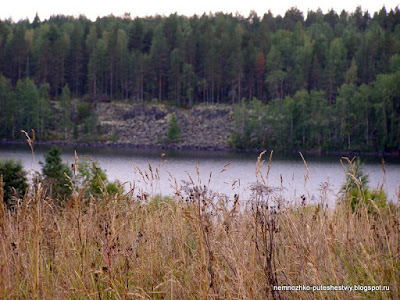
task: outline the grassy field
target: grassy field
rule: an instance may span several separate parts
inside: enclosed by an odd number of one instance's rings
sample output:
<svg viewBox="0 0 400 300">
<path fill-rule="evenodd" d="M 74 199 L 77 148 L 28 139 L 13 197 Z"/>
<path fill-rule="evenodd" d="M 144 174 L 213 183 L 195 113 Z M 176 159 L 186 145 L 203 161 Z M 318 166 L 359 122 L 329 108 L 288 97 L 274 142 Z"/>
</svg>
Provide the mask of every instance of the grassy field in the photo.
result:
<svg viewBox="0 0 400 300">
<path fill-rule="evenodd" d="M 322 205 L 310 206 L 293 206 L 278 198 L 260 175 L 259 182 L 251 187 L 252 195 L 250 202 L 244 203 L 239 198 L 225 199 L 192 179 L 178 190 L 173 198 L 155 196 L 147 199 L 137 196 L 137 191 L 123 192 L 88 197 L 84 187 L 74 189 L 72 197 L 62 205 L 47 196 L 46 190 L 40 185 L 33 186 L 30 193 L 12 210 L 0 205 L 0 299 L 366 299 L 400 299 L 400 214 L 399 203 L 379 207 L 366 198 L 353 210 L 345 199 L 329 209 Z M 350 291 L 318 290 L 332 285 L 337 286 L 387 286 L 389 291 Z M 299 290 L 281 291 L 273 286 L 310 286 L 310 291 Z M 260 170 L 262 162 L 258 160 L 255 170 Z M 0 191 L 0 203 L 4 200 Z"/>
</svg>

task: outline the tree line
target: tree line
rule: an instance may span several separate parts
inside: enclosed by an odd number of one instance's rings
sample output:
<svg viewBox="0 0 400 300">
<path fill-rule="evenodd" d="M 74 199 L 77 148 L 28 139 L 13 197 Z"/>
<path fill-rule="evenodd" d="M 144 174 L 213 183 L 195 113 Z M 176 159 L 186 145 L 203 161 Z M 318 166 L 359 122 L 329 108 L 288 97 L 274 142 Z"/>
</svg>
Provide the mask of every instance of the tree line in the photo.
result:
<svg viewBox="0 0 400 300">
<path fill-rule="evenodd" d="M 60 15 L 41 21 L 37 14 L 33 21 L 23 20 L 16 22 L 9 19 L 0 21 L 0 94 L 3 108 L 7 106 L 8 113 L 3 109 L 0 118 L 10 128 L 16 128 L 19 123 L 43 129 L 41 133 L 44 137 L 46 120 L 42 120 L 44 115 L 30 97 L 43 102 L 46 98 L 61 99 L 63 89 L 68 88 L 71 98 L 88 99 L 92 102 L 121 99 L 148 101 L 156 99 L 180 106 L 190 106 L 196 103 L 226 103 L 235 104 L 256 98 L 264 105 L 276 106 L 283 116 L 283 106 L 299 112 L 299 98 L 310 98 L 314 104 L 301 113 L 303 119 L 308 114 L 313 117 L 322 110 L 332 119 L 328 126 L 332 132 L 316 137 L 309 135 L 308 125 L 320 132 L 322 127 L 314 128 L 318 122 L 313 119 L 305 126 L 298 116 L 289 121 L 292 127 L 290 143 L 275 142 L 283 147 L 294 145 L 307 145 L 312 148 L 317 147 L 352 148 L 353 135 L 365 139 L 361 148 L 382 149 L 398 149 L 397 134 L 392 133 L 399 125 L 399 105 L 396 90 L 386 86 L 400 67 L 400 12 L 398 8 L 389 12 L 384 8 L 372 15 L 359 7 L 353 12 L 309 11 L 306 16 L 296 8 L 289 9 L 283 16 L 266 13 L 261 17 L 253 11 L 248 17 L 221 13 L 188 17 L 175 14 L 132 19 L 128 14 L 122 17 L 108 16 L 92 21 L 83 16 L 77 18 Z M 369 106 L 359 126 L 368 126 L 367 132 L 354 133 L 352 118 L 360 118 L 357 109 L 365 105 Z M 38 96 L 17 94 L 27 84 L 35 84 Z M 334 117 L 332 111 L 344 113 L 342 117 Z M 301 127 L 305 134 L 294 134 Z M 364 94 L 373 90 L 375 96 Z M 329 122 L 322 117 L 321 123 Z"/>
<path fill-rule="evenodd" d="M 283 99 L 276 98 L 266 104 L 255 98 L 251 101 L 243 101 L 235 108 L 235 131 L 230 137 L 230 142 L 232 146 L 243 149 L 250 148 L 260 148 L 289 150 L 298 149 L 328 151 L 346 151 L 375 152 L 379 151 L 398 152 L 400 148 L 400 68 L 397 71 L 389 74 L 380 74 L 372 85 L 363 84 L 358 86 L 348 77 L 346 82 L 339 88 L 334 104 L 328 106 L 325 92 L 321 90 L 313 90 L 309 92 L 303 89 L 296 92 L 294 96 L 287 96 Z"/>
</svg>

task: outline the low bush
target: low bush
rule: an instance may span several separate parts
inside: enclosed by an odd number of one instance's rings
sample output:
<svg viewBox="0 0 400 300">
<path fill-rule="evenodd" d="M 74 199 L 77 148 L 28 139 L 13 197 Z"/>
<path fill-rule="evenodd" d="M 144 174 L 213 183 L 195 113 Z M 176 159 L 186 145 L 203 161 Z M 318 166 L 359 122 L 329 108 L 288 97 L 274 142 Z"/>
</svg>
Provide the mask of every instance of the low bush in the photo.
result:
<svg viewBox="0 0 400 300">
<path fill-rule="evenodd" d="M 114 194 L 120 191 L 121 187 L 118 181 L 111 182 L 109 181 L 105 170 L 104 170 L 99 166 L 98 162 L 92 161 L 85 159 L 79 160 L 78 167 L 77 182 L 79 187 L 82 188 L 86 185 L 86 196 L 92 195 L 98 197 L 105 193 Z"/>
<path fill-rule="evenodd" d="M 361 163 L 361 159 L 358 157 L 351 160 L 345 158 L 348 164 L 346 175 L 346 181 L 342 188 L 341 195 L 342 193 L 342 202 L 347 203 L 351 208 L 353 212 L 354 212 L 361 202 L 367 206 L 370 213 L 373 210 L 375 206 L 382 208 L 387 205 L 387 200 L 386 193 L 381 189 L 378 190 L 376 189 L 373 190 L 368 187 L 368 182 L 369 180 L 368 175 L 364 174 L 363 168 L 363 164 Z M 372 200 L 374 204 L 371 203 Z"/>
</svg>

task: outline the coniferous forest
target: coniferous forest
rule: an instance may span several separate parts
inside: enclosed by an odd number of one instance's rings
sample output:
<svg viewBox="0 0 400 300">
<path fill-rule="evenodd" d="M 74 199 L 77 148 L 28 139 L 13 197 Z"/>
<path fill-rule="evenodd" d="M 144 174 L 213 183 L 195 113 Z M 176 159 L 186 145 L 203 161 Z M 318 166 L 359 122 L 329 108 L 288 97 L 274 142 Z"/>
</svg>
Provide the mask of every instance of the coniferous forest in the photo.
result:
<svg viewBox="0 0 400 300">
<path fill-rule="evenodd" d="M 229 144 L 237 148 L 307 149 L 331 151 L 379 151 L 398 152 L 400 148 L 400 10 L 388 11 L 384 8 L 373 14 L 358 8 L 353 12 L 317 11 L 302 12 L 292 7 L 282 16 L 275 16 L 268 12 L 262 16 L 252 13 L 248 17 L 221 13 L 189 17 L 177 15 L 137 18 L 108 16 L 92 21 L 83 16 L 73 17 L 58 15 L 42 21 L 38 15 L 32 20 L 0 20 L 0 139 L 17 139 L 20 130 L 34 128 L 39 139 L 46 140 L 49 128 L 59 127 L 68 128 L 74 121 L 70 106 L 71 99 L 79 99 L 82 103 L 77 114 L 88 118 L 90 124 L 90 111 L 97 102 L 124 100 L 139 101 L 158 101 L 180 107 L 191 107 L 197 104 L 227 104 L 233 107 L 236 130 L 230 134 Z M 55 100 L 58 104 L 57 110 L 50 104 Z"/>
</svg>

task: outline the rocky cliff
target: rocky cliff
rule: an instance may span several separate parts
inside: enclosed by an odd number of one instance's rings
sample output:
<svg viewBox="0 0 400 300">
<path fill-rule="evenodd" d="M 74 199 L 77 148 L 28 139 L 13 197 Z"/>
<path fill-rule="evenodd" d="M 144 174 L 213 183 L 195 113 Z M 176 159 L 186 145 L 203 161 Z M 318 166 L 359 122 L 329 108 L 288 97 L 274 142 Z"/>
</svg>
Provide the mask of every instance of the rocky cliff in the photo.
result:
<svg viewBox="0 0 400 300">
<path fill-rule="evenodd" d="M 207 149 L 224 149 L 228 148 L 228 139 L 233 130 L 233 110 L 230 106 L 222 105 L 218 105 L 196 106 L 190 109 L 185 109 L 162 105 L 163 104 L 139 104 L 117 103 L 98 103 L 95 110 L 98 120 L 98 128 L 101 135 L 101 140 L 114 143 L 156 147 L 164 146 L 178 148 Z M 177 116 L 181 132 L 181 136 L 180 140 L 172 144 L 167 139 L 167 133 L 170 119 L 174 114 Z"/>
</svg>

